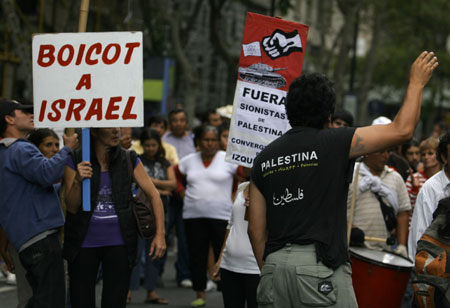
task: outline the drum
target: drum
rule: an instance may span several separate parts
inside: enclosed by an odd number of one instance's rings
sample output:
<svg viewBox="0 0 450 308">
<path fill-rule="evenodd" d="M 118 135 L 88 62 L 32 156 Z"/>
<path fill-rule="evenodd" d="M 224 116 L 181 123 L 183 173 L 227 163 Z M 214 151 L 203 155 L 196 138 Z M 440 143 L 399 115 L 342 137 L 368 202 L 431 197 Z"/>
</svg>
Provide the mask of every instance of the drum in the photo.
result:
<svg viewBox="0 0 450 308">
<path fill-rule="evenodd" d="M 412 262 L 404 258 L 388 252 L 372 250 L 361 247 L 350 247 L 350 258 L 352 262 L 352 273 L 353 285 L 359 308 L 397 308 L 401 307 L 402 300 L 410 277 L 410 273 L 414 265 Z"/>
</svg>

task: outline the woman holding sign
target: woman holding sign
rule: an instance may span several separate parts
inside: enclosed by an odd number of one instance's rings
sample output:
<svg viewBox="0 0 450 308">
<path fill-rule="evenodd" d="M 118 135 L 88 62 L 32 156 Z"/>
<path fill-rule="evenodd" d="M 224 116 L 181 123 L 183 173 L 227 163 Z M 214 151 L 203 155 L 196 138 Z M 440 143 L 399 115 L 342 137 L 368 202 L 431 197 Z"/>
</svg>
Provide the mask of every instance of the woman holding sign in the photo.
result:
<svg viewBox="0 0 450 308">
<path fill-rule="evenodd" d="M 95 287 L 97 274 L 100 263 L 102 264 L 103 274 L 102 308 L 125 307 L 131 271 L 136 260 L 137 242 L 137 232 L 135 219 L 132 210 L 129 205 L 131 196 L 131 186 L 132 178 L 128 171 L 126 155 L 126 151 L 119 146 L 119 128 L 95 128 L 90 131 L 92 136 L 91 147 L 91 162 L 81 161 L 81 151 L 76 151 L 65 169 L 64 180 L 67 188 L 66 193 L 67 213 L 65 229 L 64 256 L 68 261 L 70 292 L 71 303 L 73 308 L 95 308 Z M 147 195 L 151 201 L 155 215 L 157 231 L 150 248 L 150 254 L 155 259 L 163 256 L 166 248 L 164 225 L 164 212 L 161 200 L 158 192 L 148 176 L 141 162 L 135 152 L 131 152 L 131 158 L 134 165 L 134 176 L 138 184 Z M 91 212 L 83 211 L 81 207 L 82 199 L 82 188 L 81 181 L 86 178 L 91 178 Z"/>
</svg>

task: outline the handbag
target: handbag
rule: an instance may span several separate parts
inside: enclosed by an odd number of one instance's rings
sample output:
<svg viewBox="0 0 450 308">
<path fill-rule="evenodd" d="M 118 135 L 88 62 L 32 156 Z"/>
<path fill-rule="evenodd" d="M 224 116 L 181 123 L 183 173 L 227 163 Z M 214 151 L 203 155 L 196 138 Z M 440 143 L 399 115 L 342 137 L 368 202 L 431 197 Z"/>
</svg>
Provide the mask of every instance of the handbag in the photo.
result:
<svg viewBox="0 0 450 308">
<path fill-rule="evenodd" d="M 131 193 L 130 204 L 136 220 L 138 233 L 144 239 L 150 239 L 155 235 L 156 231 L 156 227 L 155 218 L 152 205 L 146 194 L 144 192 L 139 186 L 135 179 L 130 155 L 130 151 L 127 150 L 126 153 L 127 162 L 129 175 L 130 175 L 132 180 L 132 184 L 136 182 L 137 190 L 136 194 L 133 193 L 132 185 L 130 192 Z"/>
</svg>

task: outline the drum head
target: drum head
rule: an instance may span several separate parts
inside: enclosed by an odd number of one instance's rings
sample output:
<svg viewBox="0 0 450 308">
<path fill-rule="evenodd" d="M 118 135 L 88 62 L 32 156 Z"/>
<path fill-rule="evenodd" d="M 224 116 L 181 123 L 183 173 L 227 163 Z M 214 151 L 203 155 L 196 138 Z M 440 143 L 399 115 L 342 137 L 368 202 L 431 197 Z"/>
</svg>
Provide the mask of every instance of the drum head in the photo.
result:
<svg viewBox="0 0 450 308">
<path fill-rule="evenodd" d="M 387 267 L 399 269 L 397 268 L 403 268 L 407 270 L 411 269 L 414 265 L 412 262 L 404 258 L 388 252 L 375 250 L 371 250 L 364 247 L 350 247 L 350 254 L 356 258 L 368 261 L 372 263 L 376 263 L 382 266 Z"/>
</svg>

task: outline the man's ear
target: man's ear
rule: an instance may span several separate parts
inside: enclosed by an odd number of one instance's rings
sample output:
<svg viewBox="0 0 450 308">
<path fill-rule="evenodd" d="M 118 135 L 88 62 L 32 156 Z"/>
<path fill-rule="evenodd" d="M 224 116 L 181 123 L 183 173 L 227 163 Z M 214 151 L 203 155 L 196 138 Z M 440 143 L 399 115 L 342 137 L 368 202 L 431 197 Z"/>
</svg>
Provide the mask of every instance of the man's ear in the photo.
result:
<svg viewBox="0 0 450 308">
<path fill-rule="evenodd" d="M 15 123 L 15 116 L 7 115 L 5 117 L 5 122 L 10 125 L 14 125 Z"/>
</svg>

